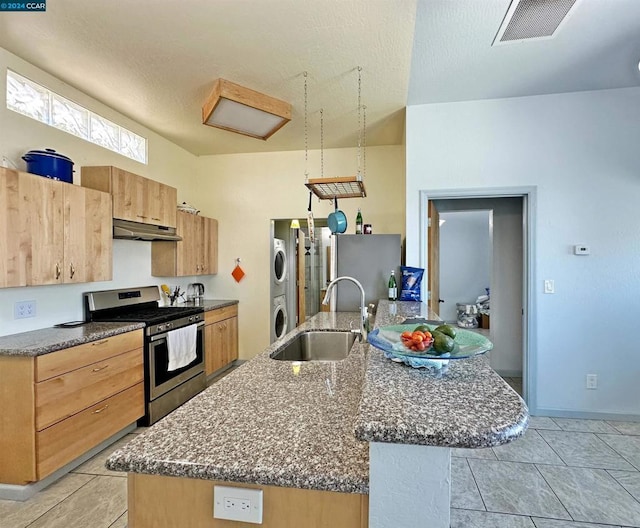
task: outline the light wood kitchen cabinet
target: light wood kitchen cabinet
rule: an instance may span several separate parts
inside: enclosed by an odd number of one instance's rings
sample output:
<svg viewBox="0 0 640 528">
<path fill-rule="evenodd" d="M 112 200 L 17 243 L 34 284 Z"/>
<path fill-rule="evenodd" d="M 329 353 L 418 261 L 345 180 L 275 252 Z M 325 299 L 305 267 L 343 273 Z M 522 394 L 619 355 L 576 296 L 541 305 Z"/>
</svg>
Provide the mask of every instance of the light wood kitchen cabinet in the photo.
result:
<svg viewBox="0 0 640 528">
<path fill-rule="evenodd" d="M 112 280 L 112 233 L 111 200 L 108 194 L 31 174 L 8 169 L 0 168 L 0 227 L 3 231 L 0 241 L 0 287 L 7 287 L 86 282 Z"/>
<path fill-rule="evenodd" d="M 169 227 L 176 227 L 177 189 L 175 188 L 113 166 L 84 166 L 81 170 L 81 185 L 111 194 L 113 201 L 113 218 Z"/>
<path fill-rule="evenodd" d="M 43 479 L 134 422 L 144 414 L 143 330 L 131 332 L 35 357 L 17 356 L 0 356 L 0 407 L 4 410 L 0 414 L 0 483 L 22 485 Z"/>
<path fill-rule="evenodd" d="M 182 237 L 181 241 L 174 242 L 166 241 L 152 241 L 152 276 L 169 277 L 217 274 L 218 223 L 215 219 L 178 211 L 176 234 Z"/>
<path fill-rule="evenodd" d="M 229 365 L 238 358 L 238 305 L 234 305 L 218 309 L 205 312 L 205 373 L 207 376 Z"/>
</svg>

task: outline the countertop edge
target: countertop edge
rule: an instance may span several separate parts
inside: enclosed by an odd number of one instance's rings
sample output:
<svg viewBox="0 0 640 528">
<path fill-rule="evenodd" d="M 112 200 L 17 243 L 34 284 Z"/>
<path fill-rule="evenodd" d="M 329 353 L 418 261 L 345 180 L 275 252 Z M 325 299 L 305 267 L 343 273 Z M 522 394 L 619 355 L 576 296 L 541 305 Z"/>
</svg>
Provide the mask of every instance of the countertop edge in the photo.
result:
<svg viewBox="0 0 640 528">
<path fill-rule="evenodd" d="M 73 328 L 47 328 L 0 337 L 0 342 L 15 340 L 16 346 L 0 348 L 0 356 L 12 356 L 35 357 L 114 336 L 144 328 L 144 323 L 87 323 L 81 326 Z M 30 343 L 44 341 L 50 341 L 45 344 L 34 345 Z"/>
</svg>

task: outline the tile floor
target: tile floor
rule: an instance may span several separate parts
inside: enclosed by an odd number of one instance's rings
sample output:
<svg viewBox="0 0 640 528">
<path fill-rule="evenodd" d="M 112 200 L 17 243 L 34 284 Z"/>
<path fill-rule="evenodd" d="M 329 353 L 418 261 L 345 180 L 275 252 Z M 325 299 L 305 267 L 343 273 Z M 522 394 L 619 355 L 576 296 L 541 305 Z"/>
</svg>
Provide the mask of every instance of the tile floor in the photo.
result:
<svg viewBox="0 0 640 528">
<path fill-rule="evenodd" d="M 523 438 L 507 445 L 488 449 L 454 449 L 452 460 L 452 491 L 451 528 L 591 528 L 640 527 L 640 423 L 531 417 L 529 429 Z M 119 444 L 115 444 L 26 502 L 0 501 L 0 528 L 126 528 L 126 475 L 104 469 L 104 460 Z M 124 444 L 144 429 L 140 429 L 118 441 Z"/>
</svg>

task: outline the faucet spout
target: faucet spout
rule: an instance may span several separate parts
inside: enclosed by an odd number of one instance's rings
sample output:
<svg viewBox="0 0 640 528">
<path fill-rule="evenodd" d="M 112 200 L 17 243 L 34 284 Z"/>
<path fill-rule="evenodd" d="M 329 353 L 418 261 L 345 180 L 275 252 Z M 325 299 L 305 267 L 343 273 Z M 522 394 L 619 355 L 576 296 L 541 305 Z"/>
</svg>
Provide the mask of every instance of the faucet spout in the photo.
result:
<svg viewBox="0 0 640 528">
<path fill-rule="evenodd" d="M 330 297 L 332 290 L 336 285 L 339 282 L 343 280 L 347 280 L 354 283 L 359 288 L 361 296 L 360 309 L 360 316 L 359 320 L 360 324 L 359 332 L 359 339 L 362 343 L 367 341 L 367 330 L 369 314 L 365 302 L 365 293 L 361 283 L 355 278 L 348 276 L 342 276 L 335 279 L 329 283 L 325 296 L 322 302 L 325 305 L 329 303 Z"/>
</svg>

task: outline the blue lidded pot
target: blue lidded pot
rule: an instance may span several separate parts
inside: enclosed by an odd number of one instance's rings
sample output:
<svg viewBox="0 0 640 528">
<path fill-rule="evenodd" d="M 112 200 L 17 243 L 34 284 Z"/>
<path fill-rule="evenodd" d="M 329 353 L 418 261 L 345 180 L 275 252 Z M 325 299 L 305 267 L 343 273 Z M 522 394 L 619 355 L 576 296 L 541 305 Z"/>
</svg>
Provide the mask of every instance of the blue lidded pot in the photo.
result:
<svg viewBox="0 0 640 528">
<path fill-rule="evenodd" d="M 52 149 L 46 149 L 42 150 L 32 150 L 26 153 L 22 158 L 27 164 L 27 172 L 69 183 L 73 183 L 73 163 L 71 159 L 59 153 Z"/>
</svg>

